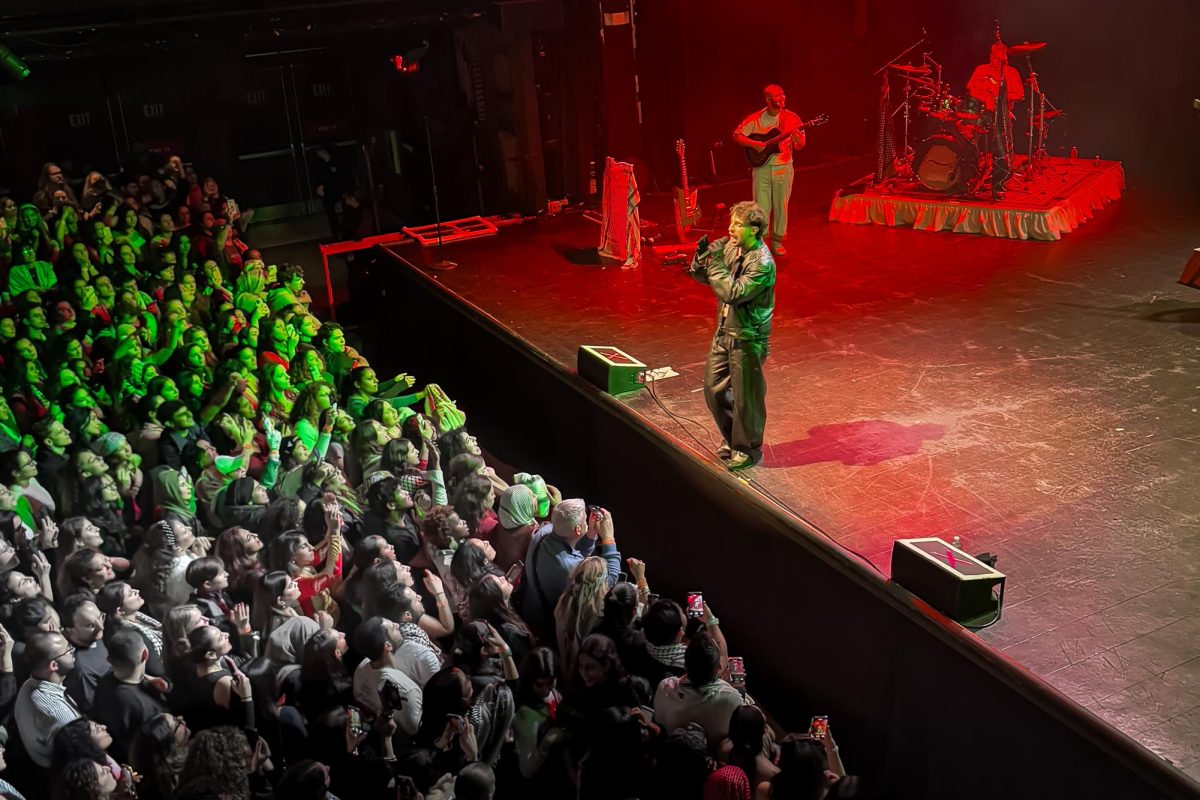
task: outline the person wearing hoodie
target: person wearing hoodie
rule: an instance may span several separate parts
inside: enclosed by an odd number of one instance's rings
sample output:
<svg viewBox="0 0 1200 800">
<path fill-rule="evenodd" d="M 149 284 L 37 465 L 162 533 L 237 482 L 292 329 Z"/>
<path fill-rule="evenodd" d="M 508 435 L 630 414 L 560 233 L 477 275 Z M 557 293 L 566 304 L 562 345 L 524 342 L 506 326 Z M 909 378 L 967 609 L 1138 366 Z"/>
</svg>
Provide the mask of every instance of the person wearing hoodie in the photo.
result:
<svg viewBox="0 0 1200 800">
<path fill-rule="evenodd" d="M 239 526 L 253 531 L 260 530 L 270 499 L 267 489 L 252 477 L 245 476 L 236 479 L 218 492 L 214 504 L 214 511 L 223 528 Z"/>
</svg>

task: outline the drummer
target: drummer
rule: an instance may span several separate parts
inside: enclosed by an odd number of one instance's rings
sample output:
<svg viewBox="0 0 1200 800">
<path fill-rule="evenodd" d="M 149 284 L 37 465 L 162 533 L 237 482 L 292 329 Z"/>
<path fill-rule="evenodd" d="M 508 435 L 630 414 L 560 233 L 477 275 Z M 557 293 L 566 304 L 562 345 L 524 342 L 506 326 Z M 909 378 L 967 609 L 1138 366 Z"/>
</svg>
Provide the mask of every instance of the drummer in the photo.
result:
<svg viewBox="0 0 1200 800">
<path fill-rule="evenodd" d="M 1006 82 L 1007 99 L 1010 113 L 1014 104 L 1024 98 L 1023 82 L 1017 69 L 1007 63 L 1007 46 L 998 40 L 991 45 L 988 63 L 976 67 L 967 85 L 969 95 L 982 101 L 988 112 L 995 112 L 1002 79 Z M 994 164 L 992 185 L 993 196 L 999 199 L 1003 197 L 1006 183 L 1010 173 L 1009 155 L 1001 144 L 998 136 L 993 136 L 992 149 L 996 156 Z"/>
<path fill-rule="evenodd" d="M 1024 98 L 1023 82 L 1017 69 L 1007 64 L 1007 46 L 1001 42 L 996 42 L 991 45 L 989 62 L 976 67 L 967 85 L 969 94 L 983 102 L 987 110 L 994 112 L 999 91 L 1002 65 L 1007 82 L 1007 96 L 1011 111 L 1012 105 Z"/>
</svg>

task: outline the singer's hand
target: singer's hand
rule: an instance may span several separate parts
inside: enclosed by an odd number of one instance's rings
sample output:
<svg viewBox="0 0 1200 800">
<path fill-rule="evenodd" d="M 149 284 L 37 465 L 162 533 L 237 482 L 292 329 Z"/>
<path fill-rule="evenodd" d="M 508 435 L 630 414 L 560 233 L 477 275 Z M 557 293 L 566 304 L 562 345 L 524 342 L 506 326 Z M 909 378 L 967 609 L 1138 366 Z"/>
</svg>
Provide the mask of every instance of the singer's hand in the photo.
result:
<svg viewBox="0 0 1200 800">
<path fill-rule="evenodd" d="M 705 234 L 697 241 L 696 251 L 698 255 L 706 252 L 709 247 L 709 241 L 707 235 Z"/>
</svg>

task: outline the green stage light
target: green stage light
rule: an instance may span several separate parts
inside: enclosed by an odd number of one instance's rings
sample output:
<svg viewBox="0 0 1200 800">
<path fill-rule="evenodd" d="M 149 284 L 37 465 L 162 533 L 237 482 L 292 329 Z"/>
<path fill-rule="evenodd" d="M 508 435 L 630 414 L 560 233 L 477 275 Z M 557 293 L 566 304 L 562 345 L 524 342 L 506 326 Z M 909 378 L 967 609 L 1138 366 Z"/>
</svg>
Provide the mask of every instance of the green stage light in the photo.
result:
<svg viewBox="0 0 1200 800">
<path fill-rule="evenodd" d="M 18 80 L 26 79 L 30 74 L 30 68 L 8 47 L 0 44 L 0 68 Z"/>
</svg>

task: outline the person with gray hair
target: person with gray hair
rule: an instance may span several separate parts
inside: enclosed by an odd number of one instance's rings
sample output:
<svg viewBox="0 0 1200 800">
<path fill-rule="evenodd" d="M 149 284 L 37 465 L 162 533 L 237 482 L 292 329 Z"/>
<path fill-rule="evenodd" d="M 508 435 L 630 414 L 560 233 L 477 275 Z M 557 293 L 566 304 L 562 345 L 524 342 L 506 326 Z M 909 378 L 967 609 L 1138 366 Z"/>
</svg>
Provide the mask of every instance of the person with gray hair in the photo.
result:
<svg viewBox="0 0 1200 800">
<path fill-rule="evenodd" d="M 525 561 L 525 583 L 521 613 L 530 626 L 545 635 L 553 625 L 553 610 L 566 586 L 571 571 L 588 556 L 597 555 L 607 562 L 606 583 L 610 587 L 615 584 L 620 573 L 621 557 L 616 545 L 611 514 L 605 509 L 587 506 L 583 499 L 567 499 L 555 506 L 550 521 L 534 534 Z M 554 641 L 552 634 L 543 640 Z"/>
</svg>

